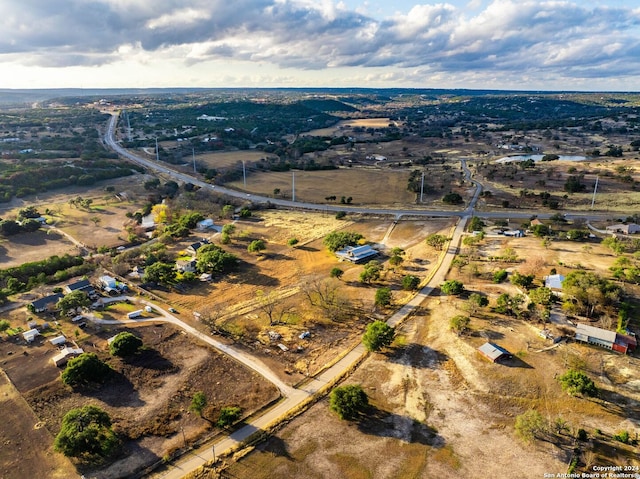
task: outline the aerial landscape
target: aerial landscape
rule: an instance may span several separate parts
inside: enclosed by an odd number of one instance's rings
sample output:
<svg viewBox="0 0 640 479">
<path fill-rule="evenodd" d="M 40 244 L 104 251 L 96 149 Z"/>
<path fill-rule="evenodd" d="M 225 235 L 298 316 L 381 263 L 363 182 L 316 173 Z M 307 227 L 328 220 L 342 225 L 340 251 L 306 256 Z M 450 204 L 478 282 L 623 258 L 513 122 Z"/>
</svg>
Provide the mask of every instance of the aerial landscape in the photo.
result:
<svg viewBox="0 0 640 479">
<path fill-rule="evenodd" d="M 355 479 L 557 477 L 640 478 L 640 89 L 640 10 L 631 2 L 454 1 L 447 3 L 273 0 L 232 3 L 117 1 L 22 3 L 11 0 L 0 5 L 0 26 L 0 230 L 0 477 L 80 479 L 346 478 Z"/>
</svg>

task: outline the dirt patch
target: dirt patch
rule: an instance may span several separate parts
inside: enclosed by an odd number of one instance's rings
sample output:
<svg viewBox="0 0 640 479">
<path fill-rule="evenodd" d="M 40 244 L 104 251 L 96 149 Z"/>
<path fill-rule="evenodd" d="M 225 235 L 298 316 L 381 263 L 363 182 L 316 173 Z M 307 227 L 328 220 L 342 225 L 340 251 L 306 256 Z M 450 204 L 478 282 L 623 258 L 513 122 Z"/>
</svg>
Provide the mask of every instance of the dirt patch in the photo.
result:
<svg viewBox="0 0 640 479">
<path fill-rule="evenodd" d="M 21 479 L 27 477 L 45 477 L 55 479 L 61 479 L 78 476 L 75 467 L 68 460 L 61 455 L 53 452 L 53 437 L 35 415 L 5 374 L 0 371 L 0 407 L 4 412 L 0 434 L 0 476 L 7 479 Z"/>
<path fill-rule="evenodd" d="M 216 431 L 212 424 L 222 407 L 232 405 L 242 406 L 243 414 L 249 414 L 279 396 L 276 389 L 257 374 L 247 370 L 234 360 L 192 340 L 186 333 L 169 325 L 160 324 L 152 326 L 141 326 L 130 330 L 142 338 L 145 348 L 138 356 L 127 361 L 109 356 L 106 352 L 108 338 L 123 329 L 100 328 L 78 343 L 86 352 L 95 352 L 112 367 L 113 373 L 105 384 L 94 388 L 74 390 L 64 386 L 57 377 L 61 372 L 46 360 L 53 352 L 44 345 L 35 346 L 28 355 L 18 355 L 4 366 L 14 383 L 22 385 L 22 393 L 40 423 L 51 436 L 57 434 L 62 417 L 71 409 L 90 403 L 98 405 L 110 414 L 116 431 L 124 440 L 122 457 L 112 465 L 91 472 L 91 476 L 100 478 L 121 477 L 144 465 L 157 460 L 197 438 Z M 201 418 L 188 411 L 191 399 L 196 391 L 203 391 L 209 402 Z M 6 358 L 6 348 L 14 349 L 15 345 L 2 344 L 1 353 Z M 40 382 L 37 386 L 32 371 L 40 371 Z"/>
</svg>

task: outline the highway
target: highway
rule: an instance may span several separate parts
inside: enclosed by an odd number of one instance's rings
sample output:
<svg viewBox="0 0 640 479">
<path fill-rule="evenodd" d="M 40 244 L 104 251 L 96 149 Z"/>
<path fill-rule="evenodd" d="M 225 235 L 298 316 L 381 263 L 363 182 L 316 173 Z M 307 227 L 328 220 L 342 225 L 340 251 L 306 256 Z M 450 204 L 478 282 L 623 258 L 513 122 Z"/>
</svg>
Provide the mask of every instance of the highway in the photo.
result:
<svg viewBox="0 0 640 479">
<path fill-rule="evenodd" d="M 209 189 L 225 195 L 251 201 L 255 203 L 269 203 L 281 207 L 326 212 L 333 212 L 344 211 L 348 213 L 357 213 L 377 215 L 389 215 L 399 218 L 403 216 L 438 217 L 464 217 L 473 214 L 475 205 L 481 192 L 481 184 L 472 178 L 465 159 L 460 159 L 466 179 L 476 185 L 476 190 L 472 199 L 465 210 L 455 209 L 429 210 L 417 208 L 413 209 L 399 209 L 360 207 L 341 205 L 318 204 L 266 197 L 247 193 L 220 186 L 210 184 L 190 175 L 176 171 L 162 163 L 141 157 L 124 148 L 116 141 L 115 134 L 119 113 L 113 112 L 108 124 L 104 137 L 104 141 L 107 146 L 123 157 L 150 170 L 161 173 L 183 183 L 190 183 L 202 188 Z M 496 211 L 476 212 L 477 215 L 486 218 L 500 218 L 529 219 L 533 214 L 544 220 L 554 215 L 549 213 L 539 213 L 531 210 L 523 211 L 515 211 L 508 208 Z M 597 221 L 608 217 L 609 215 L 589 213 L 570 213 L 571 217 Z"/>
</svg>

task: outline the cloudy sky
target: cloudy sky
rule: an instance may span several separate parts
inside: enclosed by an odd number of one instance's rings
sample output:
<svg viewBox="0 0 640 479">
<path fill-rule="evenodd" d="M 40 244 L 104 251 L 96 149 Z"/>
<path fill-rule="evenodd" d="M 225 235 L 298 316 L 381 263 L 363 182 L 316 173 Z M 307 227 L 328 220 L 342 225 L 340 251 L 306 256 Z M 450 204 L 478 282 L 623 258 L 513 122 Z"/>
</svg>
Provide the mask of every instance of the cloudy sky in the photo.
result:
<svg viewBox="0 0 640 479">
<path fill-rule="evenodd" d="M 570 1 L 504 0 L 456 0 L 440 3 L 395 0 L 1 0 L 0 5 L 0 88 L 119 87 L 393 87 L 640 91 L 640 8 L 637 0 L 574 0 Z"/>
</svg>

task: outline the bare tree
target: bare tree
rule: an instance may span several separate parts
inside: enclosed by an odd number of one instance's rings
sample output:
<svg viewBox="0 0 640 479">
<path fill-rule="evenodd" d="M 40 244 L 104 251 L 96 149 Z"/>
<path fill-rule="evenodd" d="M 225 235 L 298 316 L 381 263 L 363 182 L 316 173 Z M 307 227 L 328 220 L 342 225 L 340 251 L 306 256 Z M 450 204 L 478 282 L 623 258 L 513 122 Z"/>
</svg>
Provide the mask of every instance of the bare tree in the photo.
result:
<svg viewBox="0 0 640 479">
<path fill-rule="evenodd" d="M 348 299 L 340 294 L 340 285 L 337 281 L 327 280 L 314 280 L 303 285 L 302 291 L 311 306 L 318 308 L 332 321 L 340 321 L 348 314 L 352 306 Z"/>
<path fill-rule="evenodd" d="M 269 321 L 269 325 L 272 326 L 278 324 L 286 323 L 286 318 L 292 311 L 293 307 L 282 303 L 281 299 L 277 292 L 273 290 L 267 293 L 259 289 L 256 293 L 256 297 L 258 301 L 258 309 L 266 315 Z"/>
</svg>

